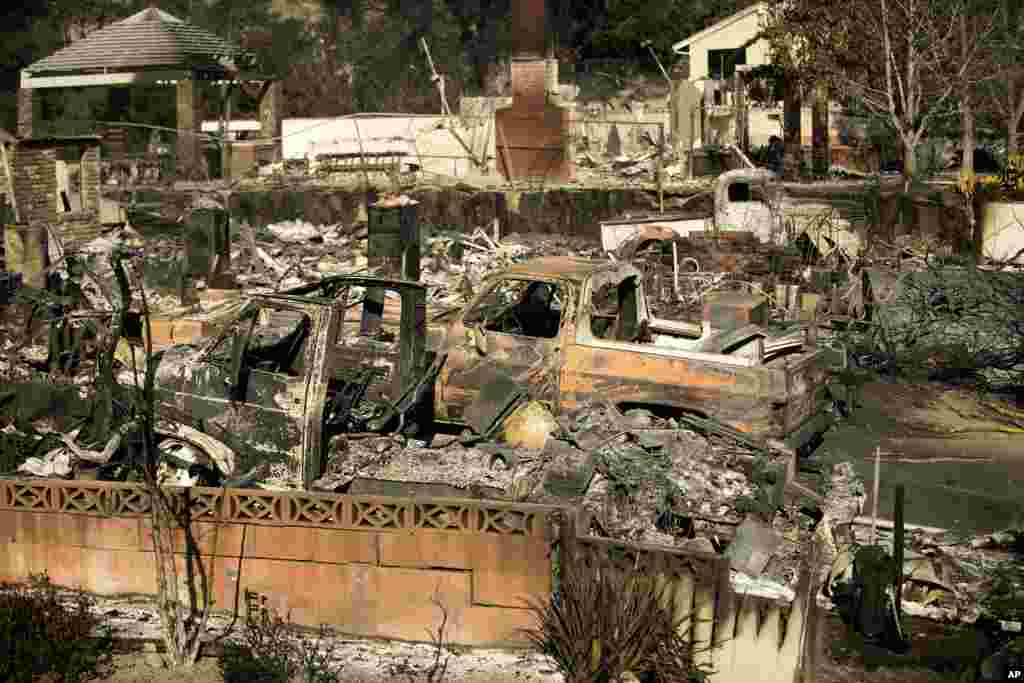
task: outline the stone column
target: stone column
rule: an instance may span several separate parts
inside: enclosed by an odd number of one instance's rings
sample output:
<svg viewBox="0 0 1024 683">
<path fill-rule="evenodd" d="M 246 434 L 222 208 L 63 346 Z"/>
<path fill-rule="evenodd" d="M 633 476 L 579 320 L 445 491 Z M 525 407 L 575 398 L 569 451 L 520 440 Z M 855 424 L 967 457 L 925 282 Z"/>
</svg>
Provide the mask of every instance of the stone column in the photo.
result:
<svg viewBox="0 0 1024 683">
<path fill-rule="evenodd" d="M 99 192 L 100 176 L 100 147 L 96 145 L 90 145 L 81 157 L 80 174 L 80 184 L 81 208 L 83 212 L 98 213 L 100 209 Z"/>
<path fill-rule="evenodd" d="M 701 92 L 690 80 L 680 80 L 675 82 L 672 95 L 671 111 L 671 133 L 676 152 L 680 159 L 685 159 L 689 165 L 693 163 L 690 154 L 694 143 L 699 134 L 698 125 L 698 117 L 702 96 Z"/>
<path fill-rule="evenodd" d="M 274 80 L 265 87 L 259 103 L 261 130 L 261 138 L 268 142 L 272 139 L 276 151 L 274 155 L 275 159 L 281 159 L 281 118 L 280 111 L 282 95 L 282 82 Z"/>
<path fill-rule="evenodd" d="M 819 86 L 814 89 L 814 95 L 812 105 L 812 149 L 813 171 L 816 176 L 820 175 L 827 176 L 831 165 L 830 131 L 828 91 L 824 86 Z"/>
<path fill-rule="evenodd" d="M 199 174 L 202 167 L 202 149 L 199 134 L 201 126 L 201 117 L 200 96 L 197 83 L 194 79 L 182 79 L 177 82 L 177 118 L 176 127 L 178 131 L 176 149 L 176 170 L 179 177 L 192 178 Z"/>
<path fill-rule="evenodd" d="M 112 126 L 104 128 L 104 143 L 110 151 L 110 158 L 122 162 L 127 155 L 127 135 L 125 127 Z M 126 87 L 113 87 L 109 89 L 108 98 L 109 105 L 114 119 L 127 120 L 129 116 L 131 101 L 131 89 Z"/>
<path fill-rule="evenodd" d="M 786 80 L 784 92 L 783 130 L 784 150 L 784 180 L 793 181 L 799 180 L 802 157 L 802 99 L 799 87 L 791 75 Z"/>
<path fill-rule="evenodd" d="M 559 76 L 559 64 L 557 59 L 550 58 L 546 60 L 546 71 L 545 76 L 546 86 L 546 90 L 549 95 L 549 100 L 553 94 L 556 103 L 560 101 Z"/>
<path fill-rule="evenodd" d="M 37 117 L 39 106 L 39 95 L 37 89 L 26 89 L 19 86 L 17 97 L 17 136 L 24 139 L 33 137 L 34 133 L 34 124 Z"/>
</svg>

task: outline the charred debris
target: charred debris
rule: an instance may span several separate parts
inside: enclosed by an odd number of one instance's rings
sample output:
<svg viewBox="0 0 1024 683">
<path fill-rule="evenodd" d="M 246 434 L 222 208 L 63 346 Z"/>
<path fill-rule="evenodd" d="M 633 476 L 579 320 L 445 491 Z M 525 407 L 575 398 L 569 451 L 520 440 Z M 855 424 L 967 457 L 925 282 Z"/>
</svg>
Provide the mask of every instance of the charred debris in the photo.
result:
<svg viewBox="0 0 1024 683">
<path fill-rule="evenodd" d="M 848 552 L 865 499 L 863 484 L 848 467 L 815 466 L 814 451 L 832 424 L 853 409 L 852 391 L 875 366 L 897 367 L 923 348 L 948 348 L 949 335 L 958 335 L 959 360 L 935 355 L 930 366 L 937 374 L 966 366 L 963 357 L 990 359 L 980 366 L 992 382 L 1011 381 L 1017 368 L 1011 316 L 988 320 L 983 335 L 969 335 L 933 316 L 922 323 L 916 297 L 943 297 L 948 316 L 964 310 L 969 285 L 951 287 L 949 272 L 989 283 L 1010 301 L 1020 292 L 1012 274 L 959 267 L 920 240 L 863 243 L 864 231 L 826 207 L 795 207 L 758 171 L 736 171 L 721 176 L 715 189 L 679 213 L 625 218 L 602 225 L 602 245 L 564 236 L 421 231 L 414 201 L 399 195 L 369 208 L 367 224 L 318 226 L 294 220 L 257 228 L 230 220 L 223 195 L 198 195 L 176 236 L 126 224 L 66 254 L 51 233 L 42 287 L 5 278 L 0 346 L 0 470 L 10 476 L 129 480 L 139 476 L 131 427 L 134 386 L 150 371 L 154 379 L 164 481 L 171 485 L 310 489 L 355 494 L 492 498 L 573 505 L 590 532 L 616 538 L 727 553 L 745 589 L 789 600 L 809 545 L 825 547 L 831 587 L 852 565 Z M 980 552 L 1005 553 L 1016 537 L 996 537 L 964 547 L 923 532 L 914 536 L 916 569 L 904 576 L 910 594 L 924 586 L 920 609 L 968 620 L 981 612 L 965 599 L 986 577 L 941 574 L 943 563 L 976 563 Z"/>
</svg>

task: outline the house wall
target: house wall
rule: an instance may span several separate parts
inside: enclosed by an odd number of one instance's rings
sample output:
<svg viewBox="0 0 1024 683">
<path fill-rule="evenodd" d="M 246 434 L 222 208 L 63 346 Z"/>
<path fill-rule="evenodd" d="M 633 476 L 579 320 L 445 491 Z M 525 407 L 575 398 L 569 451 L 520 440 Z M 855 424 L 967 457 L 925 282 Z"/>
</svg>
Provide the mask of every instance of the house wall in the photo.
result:
<svg viewBox="0 0 1024 683">
<path fill-rule="evenodd" d="M 247 590 L 266 598 L 266 604 L 304 626 L 327 624 L 345 634 L 424 641 L 441 617 L 438 600 L 448 612 L 446 637 L 452 644 L 526 646 L 522 630 L 536 624 L 523 598 L 547 599 L 551 592 L 556 539 L 562 564 L 575 557 L 633 567 L 669 582 L 671 604 L 685 634 L 697 647 L 699 661 L 714 668 L 713 683 L 791 683 L 799 669 L 813 669 L 818 615 L 809 573 L 790 607 L 781 608 L 769 599 L 736 595 L 730 587 L 728 560 L 715 554 L 674 551 L 580 535 L 574 509 L 480 500 L 411 499 L 253 490 L 191 488 L 189 493 L 199 551 L 210 562 L 213 598 L 220 609 L 237 610 Z M 55 583 L 105 594 L 155 594 L 155 560 L 146 491 L 138 484 L 29 479 L 0 481 L 0 581 L 19 582 L 45 570 Z M 180 535 L 175 550 L 185 553 Z"/>
<path fill-rule="evenodd" d="M 750 147 L 767 145 L 771 136 L 775 135 L 782 137 L 782 108 L 761 108 L 751 107 L 748 114 Z M 812 142 L 812 111 L 810 105 L 801 109 L 801 142 L 803 146 L 810 146 Z M 716 128 L 730 141 L 735 140 L 735 116 L 731 115 L 713 120 Z M 830 145 L 841 145 L 839 122 L 834 111 L 830 119 Z"/>
<path fill-rule="evenodd" d="M 670 110 L 665 97 L 657 97 L 644 100 L 612 98 L 606 101 L 583 103 L 564 97 L 559 100 L 563 108 L 569 109 L 568 134 L 577 153 L 586 152 L 598 159 L 607 153 L 609 140 L 615 127 L 621 146 L 621 154 L 632 156 L 651 150 L 650 144 L 644 140 L 645 135 L 654 140 L 658 139 L 659 125 L 663 125 L 666 136 L 670 134 Z M 460 103 L 460 115 L 466 128 L 462 133 L 471 147 L 491 160 L 495 159 L 495 144 L 493 126 L 494 111 L 511 106 L 511 97 L 462 97 Z"/>
<path fill-rule="evenodd" d="M 713 50 L 738 48 L 753 37 L 760 31 L 762 18 L 760 14 L 755 12 L 731 22 L 690 44 L 689 48 L 690 58 L 690 80 L 705 79 L 709 77 L 708 51 Z M 761 39 L 747 47 L 746 60 L 747 65 L 758 65 L 770 63 L 768 41 Z M 697 82 L 698 87 L 702 87 L 701 83 Z"/>
<path fill-rule="evenodd" d="M 694 41 L 689 47 L 689 80 L 702 91 L 706 89 L 709 72 L 708 55 L 711 50 L 727 49 L 739 47 L 760 32 L 763 14 L 752 13 L 722 26 L 716 31 Z M 749 119 L 749 136 L 751 146 L 766 145 L 772 135 L 782 135 L 781 106 L 774 109 L 751 108 Z M 731 93 L 726 92 L 720 116 L 712 116 L 708 118 L 709 129 L 717 132 L 720 143 L 735 141 L 735 122 L 731 110 L 726 111 L 732 104 Z M 772 63 L 768 41 L 761 39 L 747 47 L 746 62 L 750 67 Z M 812 141 L 812 129 L 811 106 L 802 107 L 801 118 L 801 139 L 803 145 L 810 146 Z M 833 111 L 830 121 L 830 138 L 832 146 L 841 144 L 838 118 Z"/>
</svg>

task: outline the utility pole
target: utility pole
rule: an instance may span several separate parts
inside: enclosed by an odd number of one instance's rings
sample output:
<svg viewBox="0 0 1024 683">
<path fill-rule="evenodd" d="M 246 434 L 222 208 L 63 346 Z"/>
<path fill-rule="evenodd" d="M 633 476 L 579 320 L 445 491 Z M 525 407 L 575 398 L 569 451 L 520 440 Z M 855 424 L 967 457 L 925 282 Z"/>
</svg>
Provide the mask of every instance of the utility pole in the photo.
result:
<svg viewBox="0 0 1024 683">
<path fill-rule="evenodd" d="M 673 114 L 675 102 L 674 91 L 674 85 L 672 79 L 653 48 L 652 41 L 648 40 L 644 40 L 641 45 L 647 48 L 666 81 L 669 89 L 668 96 L 668 108 L 670 125 L 668 134 L 672 137 L 674 146 L 678 145 L 677 137 L 674 133 L 673 128 Z M 664 144 L 664 128 L 662 125 L 660 143 Z M 659 149 L 659 161 L 663 152 Z"/>
</svg>

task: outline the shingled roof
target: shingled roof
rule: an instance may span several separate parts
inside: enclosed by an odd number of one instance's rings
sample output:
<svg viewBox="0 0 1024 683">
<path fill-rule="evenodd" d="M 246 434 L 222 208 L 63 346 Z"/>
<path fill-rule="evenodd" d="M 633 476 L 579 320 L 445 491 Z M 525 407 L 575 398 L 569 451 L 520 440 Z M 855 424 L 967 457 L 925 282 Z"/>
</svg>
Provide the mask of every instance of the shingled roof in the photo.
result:
<svg viewBox="0 0 1024 683">
<path fill-rule="evenodd" d="M 154 7 L 150 7 L 123 20 L 91 33 L 84 38 L 27 67 L 26 71 L 35 76 L 57 73 L 89 73 L 103 71 L 126 71 L 156 68 L 222 68 L 231 66 L 235 57 L 245 52 L 240 47 L 231 44 L 212 33 L 182 20 Z"/>
</svg>

